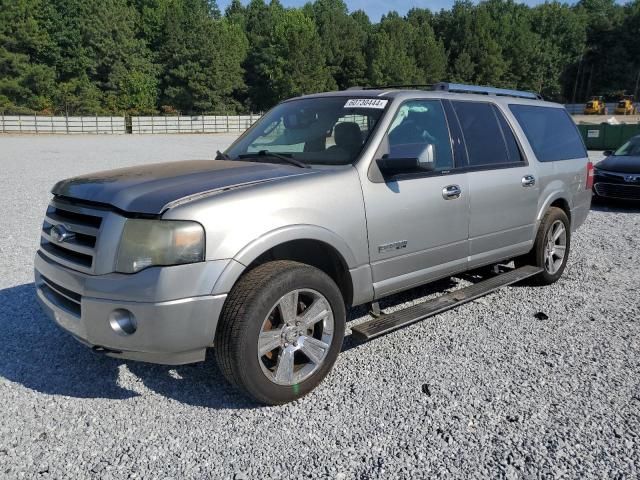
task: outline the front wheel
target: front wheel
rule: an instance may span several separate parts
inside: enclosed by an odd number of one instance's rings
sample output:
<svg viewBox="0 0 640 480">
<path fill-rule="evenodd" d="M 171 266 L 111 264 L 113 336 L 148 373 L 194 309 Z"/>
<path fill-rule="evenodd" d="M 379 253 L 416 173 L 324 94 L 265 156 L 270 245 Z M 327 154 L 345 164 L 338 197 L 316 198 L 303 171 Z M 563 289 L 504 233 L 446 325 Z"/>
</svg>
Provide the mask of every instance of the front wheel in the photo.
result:
<svg viewBox="0 0 640 480">
<path fill-rule="evenodd" d="M 290 402 L 307 394 L 319 384 L 332 368 L 342 346 L 346 319 L 346 308 L 340 291 L 334 281 L 323 272 L 311 266 L 291 261 L 275 261 L 260 265 L 243 276 L 230 293 L 222 313 L 215 338 L 215 354 L 221 370 L 226 378 L 259 402 L 272 405 Z"/>
<path fill-rule="evenodd" d="M 555 283 L 563 273 L 569 256 L 571 235 L 569 218 L 562 209 L 551 206 L 542 219 L 533 248 L 529 254 L 517 260 L 516 264 L 531 264 L 544 269 L 541 273 L 532 278 L 530 282 L 540 285 L 549 285 Z"/>
</svg>

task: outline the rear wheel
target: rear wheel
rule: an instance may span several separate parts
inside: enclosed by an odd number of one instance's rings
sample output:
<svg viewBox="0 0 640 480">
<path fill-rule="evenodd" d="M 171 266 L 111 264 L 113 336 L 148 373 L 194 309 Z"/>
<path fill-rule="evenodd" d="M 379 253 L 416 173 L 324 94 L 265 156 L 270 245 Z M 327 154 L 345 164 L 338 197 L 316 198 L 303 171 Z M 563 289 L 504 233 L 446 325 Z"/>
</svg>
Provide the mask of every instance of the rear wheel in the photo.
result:
<svg viewBox="0 0 640 480">
<path fill-rule="evenodd" d="M 267 404 L 280 404 L 292 401 L 305 395 L 318 385 L 331 369 L 341 348 L 345 329 L 346 311 L 343 298 L 335 282 L 323 272 L 311 266 L 291 261 L 275 261 L 258 266 L 242 277 L 229 295 L 221 316 L 215 340 L 215 352 L 218 363 L 226 378 L 259 402 Z"/>
<path fill-rule="evenodd" d="M 569 256 L 571 235 L 569 219 L 563 209 L 551 206 L 544 216 L 540 225 L 533 248 L 529 254 L 518 259 L 516 263 L 521 265 L 526 264 L 534 265 L 544 269 L 541 273 L 532 278 L 530 282 L 540 285 L 549 285 L 556 282 L 563 273 Z"/>
</svg>

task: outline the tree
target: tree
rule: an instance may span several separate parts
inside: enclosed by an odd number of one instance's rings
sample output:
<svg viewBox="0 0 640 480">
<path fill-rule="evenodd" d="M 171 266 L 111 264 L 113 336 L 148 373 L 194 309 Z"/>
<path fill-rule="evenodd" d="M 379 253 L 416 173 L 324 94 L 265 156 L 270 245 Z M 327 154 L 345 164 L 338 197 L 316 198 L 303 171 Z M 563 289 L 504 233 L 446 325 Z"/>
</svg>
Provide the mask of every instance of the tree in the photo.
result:
<svg viewBox="0 0 640 480">
<path fill-rule="evenodd" d="M 367 66 L 364 51 L 368 35 L 369 25 L 361 23 L 354 17 L 349 15 L 347 7 L 343 0 L 319 0 L 308 4 L 304 8 L 304 12 L 316 25 L 322 46 L 327 58 L 326 63 L 338 88 L 343 89 L 356 85 L 362 85 L 366 80 L 366 74 Z"/>
<path fill-rule="evenodd" d="M 0 0 L 0 110 L 18 113 L 25 111 L 31 112 L 51 109 L 52 97 L 55 87 L 55 69 L 50 65 L 55 54 L 55 44 L 42 24 L 49 13 L 48 4 L 39 0 Z"/>
<path fill-rule="evenodd" d="M 246 56 L 247 40 L 239 26 L 224 19 L 215 20 L 208 14 L 210 6 L 202 0 L 174 0 L 169 5 L 166 11 L 160 49 L 158 58 L 162 66 L 160 104 L 173 107 L 185 113 L 204 112 L 233 113 L 238 110 L 238 104 L 233 97 L 234 92 L 243 86 L 241 63 Z"/>
<path fill-rule="evenodd" d="M 413 49 L 416 42 L 416 30 L 411 24 L 405 21 L 397 13 L 393 12 L 383 17 L 383 18 L 370 37 L 368 46 L 369 58 L 369 80 L 372 85 L 415 84 L 422 84 L 426 82 L 424 74 L 417 64 Z"/>
<path fill-rule="evenodd" d="M 432 25 L 433 21 L 433 15 L 429 10 L 417 9 L 412 9 L 407 16 L 407 20 L 413 27 L 415 31 L 414 38 L 414 42 L 412 46 L 412 53 L 416 60 L 417 65 L 426 83 L 434 83 L 445 80 L 446 75 L 448 58 L 442 39 L 437 39 Z"/>
<path fill-rule="evenodd" d="M 316 28 L 311 19 L 299 10 L 284 10 L 277 16 L 270 37 L 269 55 L 265 57 L 268 61 L 264 66 L 263 72 L 272 92 L 271 104 L 290 97 L 335 88 L 335 84 L 331 76 Z"/>
<path fill-rule="evenodd" d="M 532 30 L 540 36 L 540 51 L 538 60 L 540 71 L 540 84 L 536 90 L 548 98 L 554 99 L 569 98 L 567 89 L 562 87 L 562 77 L 566 68 L 579 60 L 581 53 L 585 50 L 586 34 L 586 19 L 581 13 L 564 4 L 555 2 L 543 4 L 532 9 Z"/>
<path fill-rule="evenodd" d="M 248 87 L 246 102 L 250 109 L 257 111 L 266 110 L 278 102 L 288 97 L 335 88 L 318 33 L 314 21 L 298 9 L 286 9 L 276 0 L 267 5 L 261 0 L 252 0 L 246 8 L 243 17 L 249 42 L 249 53 L 244 63 L 246 70 L 245 80 Z"/>
</svg>

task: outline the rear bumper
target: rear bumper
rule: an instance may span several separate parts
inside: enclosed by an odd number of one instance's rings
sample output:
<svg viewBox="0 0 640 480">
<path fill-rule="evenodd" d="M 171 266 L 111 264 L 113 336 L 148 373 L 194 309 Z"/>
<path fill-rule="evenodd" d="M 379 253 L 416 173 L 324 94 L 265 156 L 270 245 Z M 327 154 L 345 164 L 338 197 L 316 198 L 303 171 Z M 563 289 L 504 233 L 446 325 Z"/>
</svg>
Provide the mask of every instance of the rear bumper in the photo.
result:
<svg viewBox="0 0 640 480">
<path fill-rule="evenodd" d="M 35 263 L 35 280 L 38 299 L 45 313 L 57 324 L 81 342 L 113 357 L 173 365 L 197 362 L 204 360 L 207 347 L 212 346 L 218 319 L 227 295 L 210 295 L 217 273 L 223 270 L 227 262 L 207 262 L 186 266 L 158 268 L 132 275 L 111 274 L 100 276 L 91 276 L 60 266 L 36 254 Z M 129 312 L 136 328 L 134 333 L 128 334 L 113 328 L 110 319 L 115 310 Z M 95 283 L 104 296 L 112 292 L 111 298 L 96 297 Z M 180 298 L 173 298 L 171 292 L 180 294 Z"/>
</svg>

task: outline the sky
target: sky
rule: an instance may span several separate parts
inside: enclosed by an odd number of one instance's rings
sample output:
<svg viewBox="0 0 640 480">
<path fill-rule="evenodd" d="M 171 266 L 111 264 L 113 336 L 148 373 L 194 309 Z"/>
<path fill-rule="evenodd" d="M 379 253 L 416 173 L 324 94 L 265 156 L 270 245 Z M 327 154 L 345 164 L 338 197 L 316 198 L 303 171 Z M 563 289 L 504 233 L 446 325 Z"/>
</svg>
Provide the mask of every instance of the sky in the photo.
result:
<svg viewBox="0 0 640 480">
<path fill-rule="evenodd" d="M 391 1 L 379 0 L 345 0 L 350 10 L 364 10 L 369 16 L 372 21 L 376 22 L 380 20 L 381 16 L 391 10 L 395 10 L 402 15 L 406 14 L 410 9 L 415 7 L 422 8 L 428 8 L 433 11 L 438 11 L 443 8 L 449 9 L 454 4 L 454 0 L 435 0 L 431 1 L 421 0 L 395 0 Z M 281 0 L 282 4 L 286 6 L 302 6 L 309 0 Z M 218 0 L 218 4 L 223 12 L 231 0 Z M 540 0 L 527 0 L 522 2 L 531 5 L 535 5 L 544 2 Z M 247 0 L 242 0 L 245 5 Z"/>
</svg>

